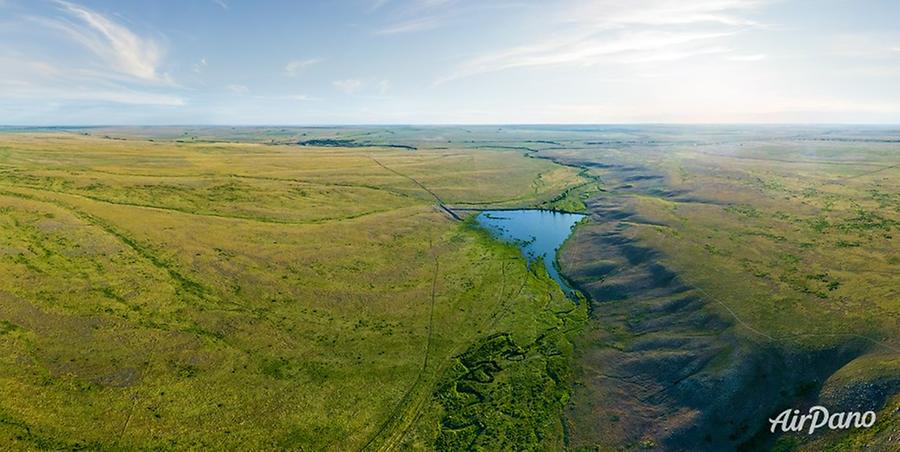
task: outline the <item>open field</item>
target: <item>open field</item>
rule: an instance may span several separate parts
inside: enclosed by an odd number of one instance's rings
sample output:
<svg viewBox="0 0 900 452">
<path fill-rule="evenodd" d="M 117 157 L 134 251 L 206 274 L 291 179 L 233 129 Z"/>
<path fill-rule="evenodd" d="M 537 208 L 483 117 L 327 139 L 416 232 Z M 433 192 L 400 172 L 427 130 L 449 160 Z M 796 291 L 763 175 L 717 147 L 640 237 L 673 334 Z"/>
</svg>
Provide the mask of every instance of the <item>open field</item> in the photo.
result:
<svg viewBox="0 0 900 452">
<path fill-rule="evenodd" d="M 547 372 L 538 364 L 557 360 L 556 368 L 569 369 L 565 356 L 553 358 L 545 349 L 565 347 L 569 331 L 560 327 L 585 318 L 544 274 L 530 274 L 515 248 L 499 244 L 467 223 L 456 222 L 435 207 L 435 195 L 448 202 L 539 203 L 580 182 L 575 170 L 507 151 L 473 152 L 469 150 L 417 152 L 386 148 L 323 148 L 236 143 L 198 144 L 105 139 L 68 133 L 8 134 L 0 137 L 0 308 L 2 352 L 0 371 L 0 442 L 18 448 L 299 448 L 343 450 L 394 445 L 411 437 L 412 423 L 425 413 L 437 420 L 443 415 L 430 398 L 436 386 L 466 376 L 450 358 L 497 334 L 527 360 L 509 364 L 498 378 L 516 378 L 516 366 L 536 377 Z M 547 392 L 540 425 L 519 419 L 519 436 L 504 441 L 558 444 L 561 440 L 560 395 L 568 392 L 566 380 L 546 381 L 526 379 L 505 388 L 528 393 L 535 384 Z M 449 438 L 431 427 L 415 437 L 425 445 Z"/>
<path fill-rule="evenodd" d="M 890 128 L 598 126 L 406 127 L 292 128 L 99 128 L 0 132 L 0 415 L 0 440 L 22 448 L 118 448 L 461 449 L 680 449 L 885 447 L 898 436 L 897 404 L 900 391 L 900 260 L 900 132 Z M 589 213 L 559 254 L 560 269 L 590 300 L 579 305 L 566 298 L 543 271 L 530 271 L 518 251 L 474 227 L 470 208 L 547 207 Z M 817 402 L 836 410 L 878 410 L 878 423 L 872 429 L 816 435 L 769 435 L 766 419 L 787 407 L 805 408 Z"/>
</svg>

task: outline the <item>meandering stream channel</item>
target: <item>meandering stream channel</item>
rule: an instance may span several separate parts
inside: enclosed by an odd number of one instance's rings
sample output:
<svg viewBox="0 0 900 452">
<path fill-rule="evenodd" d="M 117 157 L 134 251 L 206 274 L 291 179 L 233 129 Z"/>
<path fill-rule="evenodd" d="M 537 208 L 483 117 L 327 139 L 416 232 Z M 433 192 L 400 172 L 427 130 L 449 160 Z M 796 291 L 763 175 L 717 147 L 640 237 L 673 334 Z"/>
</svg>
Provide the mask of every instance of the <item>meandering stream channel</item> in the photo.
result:
<svg viewBox="0 0 900 452">
<path fill-rule="evenodd" d="M 521 249 L 530 265 L 538 259 L 542 260 L 547 272 L 559 285 L 568 296 L 573 296 L 574 290 L 561 276 L 556 266 L 556 254 L 563 242 L 571 235 L 574 225 L 584 218 L 584 214 L 567 213 L 545 210 L 523 209 L 521 210 L 487 210 L 482 212 L 476 217 L 476 221 L 491 232 L 497 238 L 514 243 Z"/>
</svg>

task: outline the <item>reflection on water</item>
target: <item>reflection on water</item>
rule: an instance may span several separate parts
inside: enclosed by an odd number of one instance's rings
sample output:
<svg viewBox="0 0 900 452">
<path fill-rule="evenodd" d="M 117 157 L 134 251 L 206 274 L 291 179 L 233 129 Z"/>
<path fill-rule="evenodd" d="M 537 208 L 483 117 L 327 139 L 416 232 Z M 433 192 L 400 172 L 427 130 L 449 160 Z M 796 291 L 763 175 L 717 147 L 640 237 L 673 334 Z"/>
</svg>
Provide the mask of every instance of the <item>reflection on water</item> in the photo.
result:
<svg viewBox="0 0 900 452">
<path fill-rule="evenodd" d="M 573 290 L 561 277 L 555 265 L 556 253 L 561 245 L 571 233 L 573 226 L 585 216 L 581 214 L 564 213 L 544 210 L 526 210 L 494 210 L 484 211 L 476 217 L 477 222 L 491 231 L 494 236 L 506 241 L 517 244 L 524 254 L 530 264 L 541 257 L 548 273 L 560 286 L 567 295 L 571 295 Z"/>
</svg>

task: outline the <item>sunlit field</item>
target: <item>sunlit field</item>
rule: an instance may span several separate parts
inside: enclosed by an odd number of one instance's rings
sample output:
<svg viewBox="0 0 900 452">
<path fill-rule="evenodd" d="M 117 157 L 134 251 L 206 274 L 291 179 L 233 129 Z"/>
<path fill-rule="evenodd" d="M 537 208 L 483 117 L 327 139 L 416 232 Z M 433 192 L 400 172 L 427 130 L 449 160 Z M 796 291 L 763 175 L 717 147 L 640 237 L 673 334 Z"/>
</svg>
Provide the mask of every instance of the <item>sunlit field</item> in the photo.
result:
<svg viewBox="0 0 900 452">
<path fill-rule="evenodd" d="M 0 442 L 16 449 L 304 449 L 315 450 L 685 449 L 776 448 L 814 450 L 888 446 L 896 436 L 900 337 L 898 294 L 900 202 L 897 132 L 890 129 L 770 127 L 525 127 L 141 128 L 6 130 L 0 139 Z M 564 245 L 556 265 L 580 294 L 568 299 L 540 265 L 528 265 L 515 245 L 498 241 L 473 221 L 478 209 L 542 208 L 589 214 Z M 767 419 L 786 407 L 815 405 L 878 411 L 875 427 L 814 435 L 769 433 Z"/>
<path fill-rule="evenodd" d="M 188 144 L 57 134 L 4 134 L 0 146 L 0 315 L 2 322 L 0 441 L 15 448 L 301 448 L 343 450 L 400 442 L 421 415 L 439 421 L 442 412 L 432 397 L 439 382 L 449 385 L 461 367 L 454 358 L 497 333 L 523 351 L 522 369 L 555 359 L 531 343 L 568 344 L 562 324 L 582 318 L 547 276 L 529 272 L 517 251 L 448 216 L 411 177 L 448 202 L 538 203 L 580 182 L 577 171 L 508 151 L 445 150 L 418 152 L 380 148 L 344 149 L 221 143 Z M 548 390 L 545 413 L 558 413 L 566 381 L 537 379 L 515 382 L 513 391 Z M 545 425 L 525 424 L 522 429 L 535 445 L 560 441 L 561 420 L 550 415 Z M 440 432 L 425 428 L 421 441 L 431 444 Z M 557 367 L 568 368 L 564 356 Z"/>
</svg>

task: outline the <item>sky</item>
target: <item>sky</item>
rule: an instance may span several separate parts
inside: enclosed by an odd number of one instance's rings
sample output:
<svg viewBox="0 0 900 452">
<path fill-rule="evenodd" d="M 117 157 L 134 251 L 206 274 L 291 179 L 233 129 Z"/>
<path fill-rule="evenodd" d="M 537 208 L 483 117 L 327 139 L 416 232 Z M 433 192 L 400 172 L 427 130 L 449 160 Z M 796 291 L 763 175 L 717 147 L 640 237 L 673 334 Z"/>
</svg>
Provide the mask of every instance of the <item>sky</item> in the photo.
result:
<svg viewBox="0 0 900 452">
<path fill-rule="evenodd" d="M 0 0 L 0 125 L 226 124 L 231 125 L 609 123 L 900 123 L 900 1 L 894 0 L 320 0 L 145 0 Z"/>
</svg>

